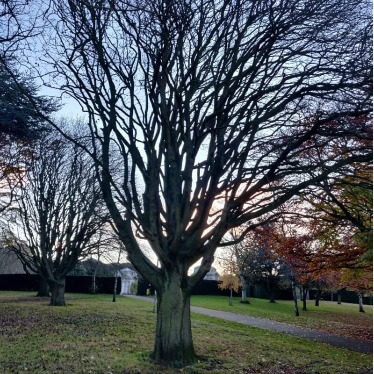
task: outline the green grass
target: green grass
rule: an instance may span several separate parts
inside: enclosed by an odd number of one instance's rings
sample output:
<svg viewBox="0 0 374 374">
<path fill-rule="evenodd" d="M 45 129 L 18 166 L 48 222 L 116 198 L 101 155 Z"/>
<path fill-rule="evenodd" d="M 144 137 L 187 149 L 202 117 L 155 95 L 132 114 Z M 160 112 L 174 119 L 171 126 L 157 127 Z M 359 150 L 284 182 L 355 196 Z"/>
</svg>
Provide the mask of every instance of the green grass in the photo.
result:
<svg viewBox="0 0 374 374">
<path fill-rule="evenodd" d="M 0 373 L 18 373 L 22 372 L 41 373 L 162 373 L 169 374 L 181 372 L 186 373 L 309 373 L 372 373 L 372 355 L 364 355 L 334 348 L 313 342 L 196 314 L 193 314 L 192 324 L 195 347 L 200 357 L 200 361 L 194 365 L 181 369 L 174 369 L 154 364 L 149 358 L 154 342 L 155 316 L 151 303 L 120 297 L 113 303 L 110 295 L 89 295 L 67 294 L 67 307 L 49 307 L 47 299 L 39 299 L 28 293 L 0 292 Z"/>
<path fill-rule="evenodd" d="M 234 298 L 232 307 L 229 304 L 229 298 L 220 296 L 202 296 L 192 296 L 191 301 L 191 305 L 257 317 L 270 319 L 281 322 L 289 323 L 301 326 L 352 338 L 365 338 L 372 341 L 372 325 L 373 307 L 365 305 L 365 313 L 359 313 L 358 309 L 358 305 L 345 303 L 339 305 L 335 302 L 325 301 L 320 301 L 320 306 L 316 307 L 313 301 L 307 301 L 307 311 L 302 311 L 302 302 L 298 302 L 300 315 L 299 317 L 295 317 L 294 312 L 294 305 L 293 301 L 278 301 L 275 303 L 270 303 L 264 299 L 250 298 L 250 304 L 240 304 L 240 297 Z"/>
<path fill-rule="evenodd" d="M 229 298 L 221 296 L 193 295 L 191 299 L 191 304 L 197 306 L 228 311 L 244 314 L 267 318 L 277 315 L 279 318 L 288 319 L 293 316 L 294 308 L 294 301 L 281 300 L 274 303 L 269 303 L 267 299 L 250 298 L 250 304 L 240 304 L 240 297 L 233 297 L 233 306 L 229 306 Z M 328 312 L 338 312 L 351 314 L 357 312 L 358 312 L 358 304 L 343 303 L 339 305 L 335 302 L 321 300 L 319 307 L 314 306 L 314 301 L 311 300 L 306 302 L 308 311 L 315 311 L 322 310 Z M 366 314 L 373 315 L 373 307 L 365 305 L 364 307 Z M 308 313 L 302 311 L 302 302 L 298 301 L 299 310 L 302 314 Z"/>
</svg>

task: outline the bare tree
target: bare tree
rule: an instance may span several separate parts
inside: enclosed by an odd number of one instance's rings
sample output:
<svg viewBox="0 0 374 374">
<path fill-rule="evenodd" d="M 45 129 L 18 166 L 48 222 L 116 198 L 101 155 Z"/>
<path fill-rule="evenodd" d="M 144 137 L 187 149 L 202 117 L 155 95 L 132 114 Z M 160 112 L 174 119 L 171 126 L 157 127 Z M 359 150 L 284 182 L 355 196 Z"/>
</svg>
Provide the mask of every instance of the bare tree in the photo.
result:
<svg viewBox="0 0 374 374">
<path fill-rule="evenodd" d="M 243 241 L 231 247 L 231 254 L 235 260 L 239 271 L 243 276 L 249 285 L 259 285 L 264 287 L 268 294 L 270 303 L 275 303 L 275 296 L 274 292 L 275 288 L 284 284 L 288 284 L 290 276 L 290 265 L 282 259 L 282 255 L 277 252 L 278 243 L 275 244 L 271 234 L 277 230 L 276 225 L 268 224 L 260 228 L 256 228 L 246 235 Z M 276 238 L 281 241 L 283 239 L 278 237 Z M 282 246 L 283 242 L 278 245 Z"/>
<path fill-rule="evenodd" d="M 107 221 L 106 210 L 104 206 L 99 186 L 96 180 L 91 160 L 81 149 L 58 134 L 48 134 L 36 143 L 33 154 L 20 177 L 18 195 L 13 208 L 13 222 L 9 229 L 13 249 L 28 270 L 38 274 L 48 282 L 51 290 L 51 305 L 64 305 L 65 277 L 69 271 L 73 269 L 79 259 L 89 254 L 96 244 L 97 235 Z"/>
<path fill-rule="evenodd" d="M 38 34 L 41 30 L 42 25 L 38 25 L 38 12 L 35 12 L 36 0 L 0 0 L 0 61 L 3 61 L 3 58 L 12 56 L 19 51 L 20 43 Z"/>
<path fill-rule="evenodd" d="M 97 0 L 51 1 L 50 14 L 50 31 L 45 37 L 45 66 L 53 71 L 47 84 L 56 84 L 80 103 L 88 118 L 92 136 L 97 146 L 91 154 L 96 162 L 97 173 L 107 206 L 132 263 L 144 278 L 157 289 L 158 313 L 153 357 L 158 361 L 185 364 L 195 360 L 190 321 L 190 294 L 193 287 L 210 269 L 216 251 L 228 230 L 247 222 L 248 231 L 253 229 L 264 214 L 268 214 L 307 186 L 317 184 L 349 162 L 360 162 L 370 159 L 369 150 L 363 148 L 345 158 L 340 152 L 324 152 L 318 164 L 307 158 L 309 148 L 322 143 L 327 146 L 334 137 L 343 137 L 358 130 L 338 120 L 332 128 L 331 120 L 370 112 L 369 90 L 371 57 L 370 48 L 369 4 L 363 0 L 260 0 Z M 160 269 L 143 254 L 140 243 L 145 238 L 161 263 Z M 111 172 L 113 148 L 121 155 L 121 178 Z M 201 260 L 199 271 L 188 277 L 188 270 L 197 260 Z"/>
<path fill-rule="evenodd" d="M 96 278 L 99 268 L 102 264 L 100 260 L 102 259 L 106 262 L 111 264 L 115 263 L 114 268 L 115 284 L 117 280 L 116 275 L 120 269 L 119 268 L 119 261 L 121 256 L 121 252 L 123 252 L 123 244 L 119 239 L 117 234 L 113 231 L 111 226 L 108 224 L 100 230 L 96 236 L 96 244 L 92 249 L 90 255 L 90 265 L 86 275 L 92 275 L 92 293 L 96 293 Z M 114 275 L 112 271 L 110 275 Z M 116 291 L 116 286 L 114 288 Z"/>
</svg>

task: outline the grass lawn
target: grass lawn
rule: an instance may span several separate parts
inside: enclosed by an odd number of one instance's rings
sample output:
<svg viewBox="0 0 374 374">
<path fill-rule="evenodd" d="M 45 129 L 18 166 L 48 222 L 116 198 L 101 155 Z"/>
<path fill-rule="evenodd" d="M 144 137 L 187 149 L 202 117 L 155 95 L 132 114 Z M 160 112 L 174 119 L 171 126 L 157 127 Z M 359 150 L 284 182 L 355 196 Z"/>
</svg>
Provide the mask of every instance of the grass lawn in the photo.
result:
<svg viewBox="0 0 374 374">
<path fill-rule="evenodd" d="M 274 304 L 264 299 L 250 298 L 250 304 L 240 304 L 240 297 L 234 298 L 233 305 L 229 306 L 229 297 L 200 295 L 198 296 L 192 296 L 191 305 L 258 317 L 271 319 L 276 321 L 289 323 L 346 337 L 371 341 L 373 337 L 373 307 L 364 305 L 365 313 L 359 313 L 358 304 L 343 303 L 339 305 L 335 302 L 320 300 L 320 306 L 316 307 L 313 300 L 307 302 L 307 311 L 302 311 L 302 303 L 298 302 L 300 315 L 299 317 L 295 317 L 294 312 L 294 305 L 293 301 L 278 301 Z"/>
<path fill-rule="evenodd" d="M 68 305 L 64 307 L 50 307 L 47 299 L 36 298 L 33 293 L 0 292 L 0 373 L 18 373 L 22 372 L 41 373 L 163 373 L 240 373 L 244 374 L 255 373 L 372 373 L 372 355 L 365 355 L 338 349 L 317 343 L 196 314 L 193 314 L 192 324 L 195 346 L 201 360 L 196 364 L 182 369 L 163 367 L 155 364 L 148 358 L 154 343 L 155 316 L 152 304 L 119 296 L 116 303 L 112 303 L 110 295 L 89 295 L 67 294 Z M 355 314 L 350 314 L 353 319 Z"/>
</svg>

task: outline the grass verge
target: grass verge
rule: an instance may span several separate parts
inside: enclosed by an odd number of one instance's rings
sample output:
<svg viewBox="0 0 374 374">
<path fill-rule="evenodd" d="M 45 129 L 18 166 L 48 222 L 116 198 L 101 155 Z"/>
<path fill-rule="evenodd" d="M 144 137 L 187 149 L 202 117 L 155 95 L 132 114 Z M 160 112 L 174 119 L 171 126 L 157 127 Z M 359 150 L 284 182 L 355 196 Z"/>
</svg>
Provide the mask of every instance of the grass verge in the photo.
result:
<svg viewBox="0 0 374 374">
<path fill-rule="evenodd" d="M 110 295 L 85 295 L 73 294 L 67 295 L 68 305 L 64 307 L 49 307 L 47 299 L 35 298 L 34 294 L 20 293 L 0 292 L 0 373 L 17 373 L 21 372 L 42 373 L 163 373 L 168 374 L 180 372 L 192 374 L 201 373 L 296 373 L 372 373 L 372 356 L 341 350 L 317 343 L 196 314 L 193 314 L 192 322 L 195 347 L 200 357 L 200 361 L 194 365 L 181 369 L 173 369 L 154 364 L 149 358 L 154 341 L 155 316 L 152 312 L 153 304 L 120 297 L 112 304 Z"/>
<path fill-rule="evenodd" d="M 373 306 L 365 306 L 365 313 L 359 313 L 358 309 L 358 305 L 345 303 L 339 305 L 335 302 L 320 300 L 320 306 L 316 307 L 313 301 L 307 301 L 307 310 L 303 312 L 301 302 L 299 306 L 300 316 L 295 318 L 294 311 L 294 302 L 281 300 L 271 304 L 267 300 L 254 298 L 250 298 L 250 304 L 240 304 L 240 297 L 234 298 L 233 305 L 229 306 L 229 297 L 215 296 L 197 295 L 191 297 L 191 305 L 240 314 L 269 319 L 281 322 L 289 323 L 350 338 L 371 341 L 373 338 Z"/>
</svg>

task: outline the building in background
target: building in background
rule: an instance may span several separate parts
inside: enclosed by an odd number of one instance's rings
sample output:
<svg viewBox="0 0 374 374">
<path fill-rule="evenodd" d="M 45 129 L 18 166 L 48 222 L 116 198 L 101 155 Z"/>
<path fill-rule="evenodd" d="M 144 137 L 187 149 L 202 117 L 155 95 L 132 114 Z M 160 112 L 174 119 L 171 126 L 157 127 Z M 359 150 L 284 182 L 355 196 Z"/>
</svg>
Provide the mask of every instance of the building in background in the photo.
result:
<svg viewBox="0 0 374 374">
<path fill-rule="evenodd" d="M 205 280 L 209 280 L 218 281 L 220 277 L 220 276 L 215 267 L 211 267 L 210 271 L 207 273 L 203 279 Z M 198 266 L 194 268 L 193 273 L 194 274 L 198 271 L 199 267 L 200 266 Z"/>
</svg>

